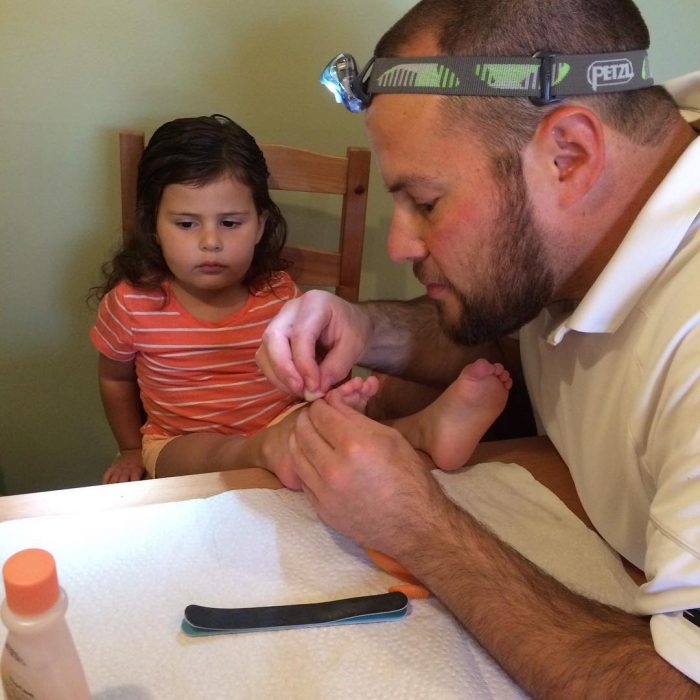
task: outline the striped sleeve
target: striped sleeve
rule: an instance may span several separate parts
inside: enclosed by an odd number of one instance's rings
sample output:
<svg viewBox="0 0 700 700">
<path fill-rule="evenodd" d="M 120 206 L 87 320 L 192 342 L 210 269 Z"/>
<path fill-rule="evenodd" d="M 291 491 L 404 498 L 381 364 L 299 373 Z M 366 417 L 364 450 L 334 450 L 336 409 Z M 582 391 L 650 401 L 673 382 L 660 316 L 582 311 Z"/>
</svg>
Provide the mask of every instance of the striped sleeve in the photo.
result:
<svg viewBox="0 0 700 700">
<path fill-rule="evenodd" d="M 126 362 L 134 360 L 135 354 L 133 334 L 130 312 L 125 302 L 123 285 L 121 284 L 111 290 L 100 302 L 95 323 L 90 331 L 90 337 L 94 345 L 100 353 L 113 360 Z"/>
</svg>

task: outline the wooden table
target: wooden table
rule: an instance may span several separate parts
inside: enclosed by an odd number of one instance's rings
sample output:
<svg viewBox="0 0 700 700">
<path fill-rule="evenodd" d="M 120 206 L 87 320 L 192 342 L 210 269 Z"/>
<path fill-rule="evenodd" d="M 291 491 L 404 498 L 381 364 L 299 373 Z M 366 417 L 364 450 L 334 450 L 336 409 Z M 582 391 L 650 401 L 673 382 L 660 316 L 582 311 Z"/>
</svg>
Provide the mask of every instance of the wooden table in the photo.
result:
<svg viewBox="0 0 700 700">
<path fill-rule="evenodd" d="M 269 472 L 262 469 L 244 469 L 109 485 L 86 487 L 0 497 L 0 521 L 36 516 L 75 513 L 208 497 L 233 489 L 258 488 L 279 488 L 282 484 Z M 528 469 L 537 480 L 552 491 L 588 526 L 592 525 L 581 504 L 568 470 L 550 441 L 543 436 L 483 443 L 479 445 L 471 459 L 470 464 L 492 461 L 517 463 Z M 637 583 L 645 581 L 642 572 L 626 562 L 626 569 Z"/>
</svg>

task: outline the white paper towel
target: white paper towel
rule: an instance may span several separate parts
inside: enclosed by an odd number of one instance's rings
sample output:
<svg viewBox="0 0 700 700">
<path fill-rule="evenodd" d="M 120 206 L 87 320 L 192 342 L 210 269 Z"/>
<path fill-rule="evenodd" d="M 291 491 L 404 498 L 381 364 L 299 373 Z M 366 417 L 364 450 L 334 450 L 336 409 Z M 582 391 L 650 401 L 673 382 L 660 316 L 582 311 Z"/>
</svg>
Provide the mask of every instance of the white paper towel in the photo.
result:
<svg viewBox="0 0 700 700">
<path fill-rule="evenodd" d="M 409 617 L 394 622 L 188 638 L 178 628 L 187 604 L 235 607 L 311 602 L 384 592 L 396 580 L 376 568 L 354 544 L 321 524 L 302 494 L 287 491 L 248 490 L 228 492 L 208 499 L 130 508 L 86 515 L 36 518 L 0 523 L 0 560 L 25 547 L 44 547 L 56 556 L 61 584 L 69 595 L 68 619 L 96 700 L 153 700 L 255 698 L 521 698 L 526 697 L 434 598 L 412 601 Z M 463 472 L 436 475 L 451 496 L 491 526 L 503 538 L 566 583 L 601 600 L 625 607 L 635 587 L 605 544 L 519 466 L 488 463 Z"/>
<path fill-rule="evenodd" d="M 537 482 L 528 471 L 517 464 L 481 464 L 468 471 L 457 473 L 433 472 L 437 479 L 452 499 L 486 525 L 504 541 L 569 588 L 585 596 L 630 612 L 635 612 L 636 585 L 626 572 L 619 555 L 565 506 L 557 496 Z"/>
</svg>

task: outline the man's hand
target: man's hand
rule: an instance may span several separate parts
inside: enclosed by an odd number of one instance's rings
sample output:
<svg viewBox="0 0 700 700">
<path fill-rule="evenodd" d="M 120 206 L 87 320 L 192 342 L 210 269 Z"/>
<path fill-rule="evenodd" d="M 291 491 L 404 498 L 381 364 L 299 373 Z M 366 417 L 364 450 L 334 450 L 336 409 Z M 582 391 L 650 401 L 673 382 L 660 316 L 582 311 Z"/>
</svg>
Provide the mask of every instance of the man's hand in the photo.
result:
<svg viewBox="0 0 700 700">
<path fill-rule="evenodd" d="M 270 381 L 281 390 L 311 400 L 323 395 L 335 384 L 344 378 L 361 355 L 371 333 L 369 320 L 359 307 L 351 304 L 330 293 L 314 290 L 295 299 L 288 301 L 264 332 L 261 345 L 256 356 L 257 362 Z"/>
<path fill-rule="evenodd" d="M 146 474 L 143 464 L 141 448 L 123 450 L 115 459 L 112 464 L 105 472 L 100 483 L 105 484 L 142 480 Z"/>
<path fill-rule="evenodd" d="M 444 511 L 454 508 L 427 469 L 424 460 L 396 430 L 380 424 L 339 403 L 332 405 L 326 400 L 318 400 L 299 416 L 290 441 L 290 453 L 306 494 L 322 519 L 360 544 L 400 558 L 404 546 L 413 547 L 415 533 L 425 528 L 428 521 L 443 516 Z"/>
</svg>

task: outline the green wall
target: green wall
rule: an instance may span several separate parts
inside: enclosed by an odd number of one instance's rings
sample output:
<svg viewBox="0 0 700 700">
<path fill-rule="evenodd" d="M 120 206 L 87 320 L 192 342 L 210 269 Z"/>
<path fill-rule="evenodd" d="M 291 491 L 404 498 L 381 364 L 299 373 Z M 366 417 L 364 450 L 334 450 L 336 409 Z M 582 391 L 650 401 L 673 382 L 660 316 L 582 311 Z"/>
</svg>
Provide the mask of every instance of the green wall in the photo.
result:
<svg viewBox="0 0 700 700">
<path fill-rule="evenodd" d="M 117 130 L 140 127 L 150 133 L 155 126 L 173 117 L 221 112 L 230 115 L 252 131 L 260 142 L 280 142 L 341 153 L 347 144 L 367 145 L 362 119 L 340 110 L 316 80 L 322 65 L 340 50 L 352 51 L 360 61 L 369 56 L 377 36 L 412 4 L 411 0 L 339 2 L 335 0 L 299 0 L 293 3 L 232 0 L 0 0 L 0 237 L 3 245 L 0 260 L 0 493 L 16 493 L 95 483 L 116 450 L 103 418 L 95 378 L 96 355 L 86 336 L 95 311 L 83 301 L 89 287 L 99 281 L 99 267 L 120 241 Z M 657 79 L 700 68 L 700 13 L 696 0 L 641 1 L 653 34 L 652 57 Z M 408 270 L 389 265 L 383 243 L 391 207 L 374 171 L 370 198 L 362 296 L 409 296 L 417 291 Z M 327 222 L 329 214 L 311 199 L 300 202 L 284 202 L 296 238 L 314 242 L 308 225 Z"/>
</svg>

